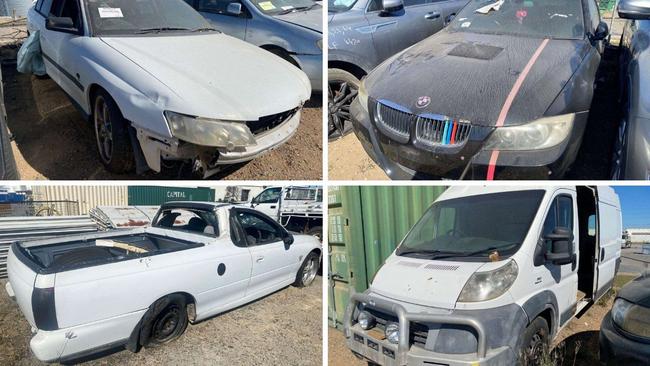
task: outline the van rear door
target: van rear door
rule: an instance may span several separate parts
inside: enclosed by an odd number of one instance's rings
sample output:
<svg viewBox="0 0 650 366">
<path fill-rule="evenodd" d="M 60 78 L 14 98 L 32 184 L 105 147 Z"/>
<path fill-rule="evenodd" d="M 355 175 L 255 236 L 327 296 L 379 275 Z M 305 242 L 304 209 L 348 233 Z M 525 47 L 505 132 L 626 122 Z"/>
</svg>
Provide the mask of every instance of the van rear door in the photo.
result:
<svg viewBox="0 0 650 366">
<path fill-rule="evenodd" d="M 610 187 L 598 187 L 598 235 L 599 233 L 596 284 L 596 288 L 594 300 L 598 299 L 608 291 L 612 287 L 614 278 L 616 273 L 617 262 L 620 257 L 622 240 L 621 236 L 622 230 L 622 219 L 620 205 L 618 197 Z"/>
</svg>

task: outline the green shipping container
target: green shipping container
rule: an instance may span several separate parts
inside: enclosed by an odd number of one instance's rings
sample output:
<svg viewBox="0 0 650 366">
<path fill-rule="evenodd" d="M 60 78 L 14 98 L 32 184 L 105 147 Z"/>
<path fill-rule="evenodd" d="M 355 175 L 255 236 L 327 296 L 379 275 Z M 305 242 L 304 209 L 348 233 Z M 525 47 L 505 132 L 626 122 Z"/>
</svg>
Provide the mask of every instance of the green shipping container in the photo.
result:
<svg viewBox="0 0 650 366">
<path fill-rule="evenodd" d="M 166 202 L 173 201 L 200 201 L 215 202 L 215 193 L 212 188 L 202 187 L 193 188 L 189 187 L 175 187 L 153 186 L 128 186 L 128 205 L 160 205 Z"/>
<path fill-rule="evenodd" d="M 331 326 L 338 327 L 342 325 L 344 312 L 348 302 L 350 291 L 361 292 L 366 290 L 375 273 L 400 242 L 406 233 L 432 203 L 447 188 L 440 186 L 433 187 L 379 186 L 341 186 L 328 188 L 328 211 L 329 287 L 328 318 Z"/>
</svg>

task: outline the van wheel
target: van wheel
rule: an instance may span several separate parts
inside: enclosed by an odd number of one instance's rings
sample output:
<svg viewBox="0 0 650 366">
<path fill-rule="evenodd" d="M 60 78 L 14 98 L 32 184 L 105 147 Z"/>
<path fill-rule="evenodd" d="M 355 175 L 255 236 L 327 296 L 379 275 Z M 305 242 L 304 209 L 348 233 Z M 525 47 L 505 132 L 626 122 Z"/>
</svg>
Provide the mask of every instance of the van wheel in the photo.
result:
<svg viewBox="0 0 650 366">
<path fill-rule="evenodd" d="M 522 337 L 522 342 L 520 351 L 521 365 L 526 366 L 539 366 L 547 364 L 545 360 L 549 357 L 548 352 L 549 336 L 548 338 L 549 330 L 548 325 L 545 319 L 537 317 L 526 329 Z"/>
<path fill-rule="evenodd" d="M 299 287 L 305 287 L 310 285 L 314 280 L 316 276 L 319 267 L 319 257 L 315 252 L 311 252 L 306 257 L 297 274 L 294 286 Z"/>
<path fill-rule="evenodd" d="M 188 324 L 188 320 L 185 297 L 181 295 L 176 294 L 167 296 L 155 302 L 144 317 L 141 332 L 141 344 L 146 347 L 155 347 L 173 341 L 183 334 Z"/>
<path fill-rule="evenodd" d="M 128 124 L 122 115 L 115 101 L 105 91 L 101 90 L 94 95 L 92 116 L 96 139 L 98 153 L 100 160 L 107 170 L 114 173 L 124 173 L 131 172 L 135 166 L 135 161 L 128 131 Z"/>
<path fill-rule="evenodd" d="M 346 135 L 352 131 L 352 123 L 350 119 L 350 105 L 357 95 L 360 81 L 356 76 L 344 70 L 333 68 L 328 70 L 328 138 L 330 141 L 337 139 Z"/>
</svg>

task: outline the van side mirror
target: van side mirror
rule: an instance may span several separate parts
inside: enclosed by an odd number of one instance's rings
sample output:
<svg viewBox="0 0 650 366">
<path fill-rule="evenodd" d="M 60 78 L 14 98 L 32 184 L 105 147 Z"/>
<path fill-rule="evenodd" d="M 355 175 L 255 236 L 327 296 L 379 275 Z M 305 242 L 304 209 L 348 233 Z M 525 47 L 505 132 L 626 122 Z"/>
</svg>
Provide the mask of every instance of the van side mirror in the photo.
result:
<svg viewBox="0 0 650 366">
<path fill-rule="evenodd" d="M 573 233 L 569 228 L 563 227 L 556 227 L 552 233 L 546 235 L 543 239 L 551 241 L 551 251 L 545 254 L 546 260 L 551 262 L 556 265 L 563 265 L 572 263 L 574 259 L 573 241 L 574 241 Z"/>
<path fill-rule="evenodd" d="M 598 25 L 593 36 L 592 35 L 592 40 L 598 41 L 601 40 L 606 39 L 609 34 L 609 28 L 606 22 L 602 21 L 598 24 Z"/>
<path fill-rule="evenodd" d="M 242 11 L 242 4 L 238 2 L 232 2 L 228 4 L 226 11 L 228 14 L 235 15 L 241 15 Z"/>
<path fill-rule="evenodd" d="M 400 11 L 404 9 L 404 4 L 403 0 L 382 0 L 382 8 L 383 12 L 387 13 L 391 13 Z"/>
<path fill-rule="evenodd" d="M 68 17 L 58 17 L 50 15 L 46 21 L 46 29 L 54 31 L 75 34 L 79 35 L 82 32 L 74 26 L 74 22 L 72 18 Z"/>
<path fill-rule="evenodd" d="M 645 2 L 632 0 L 621 0 L 618 5 L 617 10 L 619 17 L 627 19 L 634 19 L 641 20 L 650 19 L 650 3 L 646 1 Z"/>
</svg>

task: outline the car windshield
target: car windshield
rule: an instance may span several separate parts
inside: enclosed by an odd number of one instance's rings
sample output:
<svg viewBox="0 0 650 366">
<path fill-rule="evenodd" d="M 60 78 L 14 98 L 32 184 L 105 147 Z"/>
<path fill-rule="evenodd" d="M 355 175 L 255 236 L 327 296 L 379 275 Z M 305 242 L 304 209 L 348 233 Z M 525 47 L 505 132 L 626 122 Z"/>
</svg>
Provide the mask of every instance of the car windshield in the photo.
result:
<svg viewBox="0 0 650 366">
<path fill-rule="evenodd" d="M 328 12 L 343 12 L 348 10 L 352 8 L 357 1 L 358 0 L 328 0 Z"/>
<path fill-rule="evenodd" d="M 527 190 L 499 193 L 484 194 L 445 200 L 434 203 L 410 231 L 396 251 L 397 255 L 431 259 L 452 258 L 472 258 L 471 260 L 488 260 L 490 255 L 496 250 L 499 257 L 506 257 L 515 253 L 524 239 L 537 212 L 539 205 L 544 194 L 544 190 Z"/>
<path fill-rule="evenodd" d="M 309 10 L 315 8 L 318 4 L 311 0 L 251 0 L 256 7 L 261 11 L 267 14 L 286 14 L 297 11 Z"/>
<path fill-rule="evenodd" d="M 582 4 L 582 0 L 471 0 L 458 14 L 449 26 L 450 30 L 476 33 L 499 34 L 508 34 L 532 37 L 567 39 L 582 39 L 584 35 L 584 26 Z"/>
<path fill-rule="evenodd" d="M 93 34 L 97 36 L 110 35 L 159 34 L 164 32 L 183 33 L 194 33 L 214 30 L 204 18 L 190 6 L 182 0 L 86 0 L 87 12 Z"/>
</svg>

